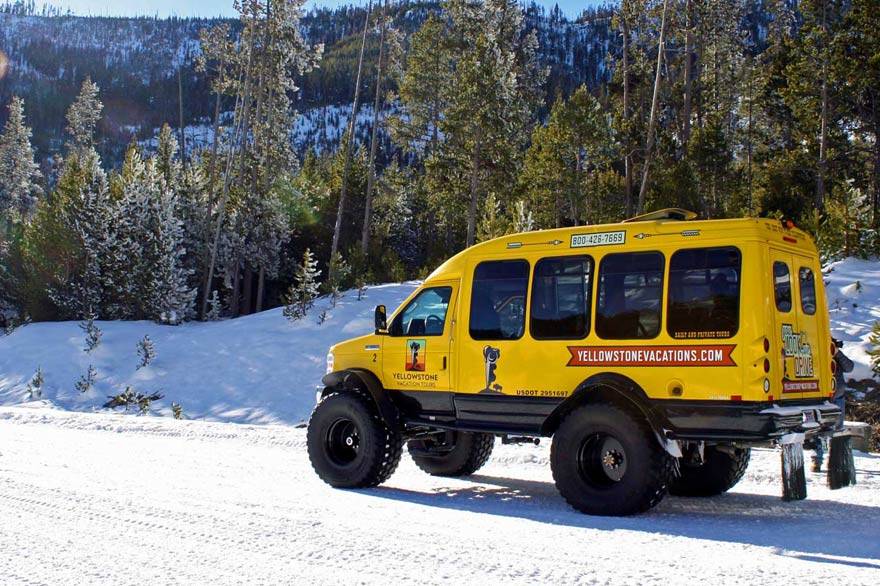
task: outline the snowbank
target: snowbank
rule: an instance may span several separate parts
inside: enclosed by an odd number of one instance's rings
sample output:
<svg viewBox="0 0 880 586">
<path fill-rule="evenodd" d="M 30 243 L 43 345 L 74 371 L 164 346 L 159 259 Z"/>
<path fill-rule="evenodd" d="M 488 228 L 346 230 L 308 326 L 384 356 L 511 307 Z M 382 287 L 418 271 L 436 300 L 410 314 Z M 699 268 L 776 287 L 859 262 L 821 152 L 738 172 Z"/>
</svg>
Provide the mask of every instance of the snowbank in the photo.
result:
<svg viewBox="0 0 880 586">
<path fill-rule="evenodd" d="M 873 324 L 880 319 L 880 259 L 866 260 L 848 258 L 830 264 L 823 269 L 829 307 L 832 335 L 844 342 L 843 352 L 856 363 L 854 371 L 846 376 L 858 380 L 872 377 L 870 357 L 867 353 L 871 346 L 869 340 Z"/>
<path fill-rule="evenodd" d="M 28 401 L 27 385 L 39 367 L 44 377 L 42 401 L 58 408 L 75 411 L 99 410 L 109 394 L 119 393 L 128 385 L 141 392 L 161 392 L 166 397 L 154 405 L 158 414 L 171 415 L 170 402 L 180 403 L 186 417 L 245 423 L 299 423 L 308 417 L 314 402 L 314 391 L 325 371 L 327 348 L 336 342 L 372 331 L 374 306 L 382 303 L 393 309 L 418 285 L 414 283 L 370 287 L 360 302 L 355 291 L 347 292 L 333 309 L 326 297 L 319 300 L 306 318 L 293 324 L 284 318 L 280 308 L 233 320 L 165 326 L 147 322 L 95 322 L 103 333 L 100 345 L 90 353 L 85 353 L 85 337 L 77 322 L 35 323 L 0 338 L 0 405 L 12 405 Z M 137 343 L 147 334 L 154 343 L 157 358 L 148 366 L 138 369 Z M 97 370 L 97 381 L 91 390 L 82 394 L 74 388 L 77 380 L 86 373 L 90 364 Z M 319 326 L 318 317 L 326 310 L 326 320 Z"/>
</svg>

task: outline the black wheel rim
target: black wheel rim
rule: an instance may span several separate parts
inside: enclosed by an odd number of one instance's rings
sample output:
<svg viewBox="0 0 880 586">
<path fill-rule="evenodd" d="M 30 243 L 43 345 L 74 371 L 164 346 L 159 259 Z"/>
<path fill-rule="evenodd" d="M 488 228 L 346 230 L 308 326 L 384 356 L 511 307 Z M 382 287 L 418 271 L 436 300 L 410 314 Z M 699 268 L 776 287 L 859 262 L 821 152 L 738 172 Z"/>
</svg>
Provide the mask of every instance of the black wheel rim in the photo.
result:
<svg viewBox="0 0 880 586">
<path fill-rule="evenodd" d="M 360 445 L 360 437 L 358 428 L 354 421 L 344 418 L 340 418 L 333 422 L 328 429 L 325 440 L 325 445 L 326 451 L 329 457 L 335 464 L 343 466 L 350 464 L 357 458 Z"/>
<path fill-rule="evenodd" d="M 589 484 L 596 487 L 610 487 L 622 480 L 626 474 L 628 463 L 626 451 L 620 441 L 610 434 L 596 433 L 589 436 L 582 442 L 577 454 L 578 464 L 578 471 L 582 479 Z"/>
</svg>

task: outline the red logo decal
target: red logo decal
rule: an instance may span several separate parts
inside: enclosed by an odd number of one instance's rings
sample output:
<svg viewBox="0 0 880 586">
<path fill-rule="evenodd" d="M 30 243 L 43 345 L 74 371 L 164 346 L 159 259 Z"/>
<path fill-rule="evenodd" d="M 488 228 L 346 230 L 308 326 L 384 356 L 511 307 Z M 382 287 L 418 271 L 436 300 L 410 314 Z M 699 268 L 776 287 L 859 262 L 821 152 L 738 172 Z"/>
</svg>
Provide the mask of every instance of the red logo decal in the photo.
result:
<svg viewBox="0 0 880 586">
<path fill-rule="evenodd" d="M 814 392 L 819 391 L 819 380 L 793 380 L 783 379 L 782 383 L 783 387 L 783 393 L 791 393 Z"/>
<path fill-rule="evenodd" d="M 731 354 L 736 346 L 730 343 L 720 345 L 669 345 L 647 346 L 568 346 L 571 357 L 566 366 L 737 366 Z"/>
</svg>

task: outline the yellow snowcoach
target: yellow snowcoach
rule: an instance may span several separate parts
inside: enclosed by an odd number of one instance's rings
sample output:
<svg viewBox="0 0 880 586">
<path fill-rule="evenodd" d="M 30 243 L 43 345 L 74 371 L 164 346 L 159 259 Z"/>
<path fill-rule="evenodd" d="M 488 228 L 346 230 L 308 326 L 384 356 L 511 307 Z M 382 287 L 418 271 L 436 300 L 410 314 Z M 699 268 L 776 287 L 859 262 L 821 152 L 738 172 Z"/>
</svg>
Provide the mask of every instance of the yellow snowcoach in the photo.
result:
<svg viewBox="0 0 880 586">
<path fill-rule="evenodd" d="M 765 219 L 694 220 L 694 213 L 672 208 L 616 224 L 574 227 L 504 236 L 467 249 L 442 264 L 389 318 L 383 305 L 375 309 L 375 333 L 336 344 L 328 356 L 328 367 L 308 429 L 308 453 L 318 476 L 334 487 L 366 487 L 384 482 L 397 466 L 404 442 L 416 464 L 431 475 L 461 476 L 473 473 L 488 460 L 496 435 L 511 443 L 552 436 L 551 461 L 553 477 L 562 496 L 576 509 L 590 514 L 625 515 L 649 510 L 667 494 L 709 496 L 727 491 L 743 477 L 753 445 L 782 445 L 784 498 L 805 497 L 802 441 L 832 434 L 841 412 L 829 399 L 834 391 L 832 342 L 817 250 L 808 235 L 788 222 Z M 846 456 L 847 441 L 832 442 L 832 450 Z M 851 464 L 837 486 L 854 481 Z"/>
</svg>

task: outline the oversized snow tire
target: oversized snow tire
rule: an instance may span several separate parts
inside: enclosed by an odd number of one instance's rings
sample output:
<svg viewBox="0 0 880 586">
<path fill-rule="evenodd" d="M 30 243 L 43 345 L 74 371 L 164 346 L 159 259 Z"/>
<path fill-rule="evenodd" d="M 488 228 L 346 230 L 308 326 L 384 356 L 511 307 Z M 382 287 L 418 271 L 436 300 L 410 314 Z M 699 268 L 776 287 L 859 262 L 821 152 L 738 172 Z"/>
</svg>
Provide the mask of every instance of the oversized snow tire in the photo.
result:
<svg viewBox="0 0 880 586">
<path fill-rule="evenodd" d="M 397 468 L 402 452 L 402 437 L 382 420 L 372 400 L 363 394 L 355 392 L 337 392 L 329 395 L 316 406 L 309 421 L 307 436 L 307 445 L 310 462 L 317 475 L 329 485 L 340 488 L 361 488 L 377 486 L 387 480 Z"/>
<path fill-rule="evenodd" d="M 586 514 L 608 516 L 621 516 L 641 513 L 653 507 L 663 499 L 674 470 L 675 461 L 659 444 L 645 421 L 635 415 L 609 404 L 587 404 L 572 410 L 562 421 L 553 437 L 551 449 L 551 468 L 557 488 L 565 500 L 574 508 Z"/>
<path fill-rule="evenodd" d="M 750 460 L 750 448 L 733 448 L 731 452 L 719 450 L 714 446 L 707 446 L 704 450 L 704 464 L 695 466 L 682 463 L 680 467 L 680 475 L 670 483 L 669 493 L 677 496 L 698 497 L 707 497 L 719 495 L 729 490 L 739 482 L 744 475 Z"/>
<path fill-rule="evenodd" d="M 407 444 L 407 448 L 413 460 L 421 470 L 435 476 L 457 477 L 471 475 L 484 465 L 488 461 L 494 446 L 494 435 L 486 433 L 464 432 L 449 431 L 443 434 L 443 441 L 437 441 L 430 439 L 410 440 Z"/>
</svg>

